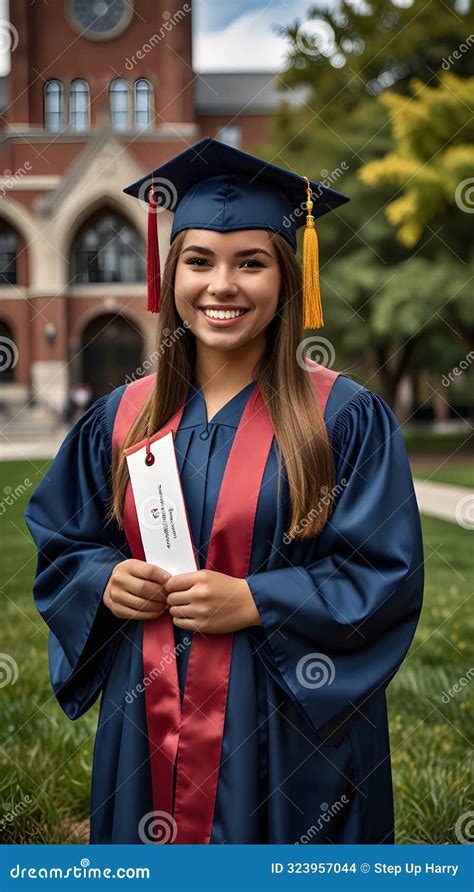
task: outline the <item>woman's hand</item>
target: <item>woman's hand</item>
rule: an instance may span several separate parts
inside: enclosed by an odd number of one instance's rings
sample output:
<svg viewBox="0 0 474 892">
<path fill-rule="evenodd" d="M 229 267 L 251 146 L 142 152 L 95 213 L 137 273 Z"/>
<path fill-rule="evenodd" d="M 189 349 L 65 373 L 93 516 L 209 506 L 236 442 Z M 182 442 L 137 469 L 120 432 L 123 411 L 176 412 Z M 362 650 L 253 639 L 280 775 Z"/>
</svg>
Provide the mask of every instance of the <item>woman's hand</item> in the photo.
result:
<svg viewBox="0 0 474 892">
<path fill-rule="evenodd" d="M 261 625 L 261 620 L 249 587 L 245 579 L 237 578 L 206 569 L 194 572 L 178 574 L 170 578 L 162 587 L 168 596 L 167 601 L 174 624 L 182 628 L 205 633 L 220 633 L 233 632 L 252 625 Z"/>
<path fill-rule="evenodd" d="M 166 598 L 167 594 L 162 585 L 171 575 L 157 565 L 134 559 L 128 559 L 119 563 L 114 567 L 103 595 L 102 600 L 115 616 L 121 619 L 131 619 L 146 620 L 155 619 L 161 615 L 168 607 Z"/>
</svg>

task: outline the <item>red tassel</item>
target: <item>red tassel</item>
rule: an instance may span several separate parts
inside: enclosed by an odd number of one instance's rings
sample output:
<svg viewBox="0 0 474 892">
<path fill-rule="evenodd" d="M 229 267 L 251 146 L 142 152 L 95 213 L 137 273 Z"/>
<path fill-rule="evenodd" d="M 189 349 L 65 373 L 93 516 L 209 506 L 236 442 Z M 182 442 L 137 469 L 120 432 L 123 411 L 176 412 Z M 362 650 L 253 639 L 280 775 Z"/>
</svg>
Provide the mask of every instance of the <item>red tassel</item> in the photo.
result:
<svg viewBox="0 0 474 892">
<path fill-rule="evenodd" d="M 157 213 L 156 211 L 157 203 L 152 182 L 150 189 L 148 213 L 147 244 L 146 269 L 147 275 L 147 292 L 148 298 L 147 309 L 154 314 L 160 312 L 160 265 L 159 248 L 157 226 Z"/>
</svg>

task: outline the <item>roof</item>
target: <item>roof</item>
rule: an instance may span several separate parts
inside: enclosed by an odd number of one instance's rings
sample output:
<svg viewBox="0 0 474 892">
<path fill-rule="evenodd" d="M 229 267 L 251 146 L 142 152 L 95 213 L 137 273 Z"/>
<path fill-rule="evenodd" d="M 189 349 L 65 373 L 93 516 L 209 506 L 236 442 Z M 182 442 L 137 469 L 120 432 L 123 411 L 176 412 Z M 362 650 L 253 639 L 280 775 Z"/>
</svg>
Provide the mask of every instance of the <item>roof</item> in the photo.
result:
<svg viewBox="0 0 474 892">
<path fill-rule="evenodd" d="M 294 107 L 304 103 L 308 88 L 288 89 L 278 89 L 284 86 L 282 79 L 273 72 L 259 72 L 234 72 L 197 74 L 195 84 L 195 109 L 198 114 L 225 114 L 229 113 L 246 114 L 270 114 L 284 100 Z"/>
</svg>

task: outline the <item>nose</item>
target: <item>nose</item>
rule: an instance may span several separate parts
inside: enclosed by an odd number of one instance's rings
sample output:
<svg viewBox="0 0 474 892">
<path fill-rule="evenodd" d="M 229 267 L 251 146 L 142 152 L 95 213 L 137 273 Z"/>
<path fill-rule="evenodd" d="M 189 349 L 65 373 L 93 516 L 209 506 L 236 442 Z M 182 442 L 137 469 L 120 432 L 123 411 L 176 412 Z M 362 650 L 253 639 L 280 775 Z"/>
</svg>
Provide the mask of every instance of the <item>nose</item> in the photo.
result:
<svg viewBox="0 0 474 892">
<path fill-rule="evenodd" d="M 216 266 L 212 273 L 207 290 L 210 295 L 220 296 L 231 295 L 235 295 L 238 291 L 238 287 L 233 278 L 232 272 L 224 265 L 220 266 Z"/>
</svg>

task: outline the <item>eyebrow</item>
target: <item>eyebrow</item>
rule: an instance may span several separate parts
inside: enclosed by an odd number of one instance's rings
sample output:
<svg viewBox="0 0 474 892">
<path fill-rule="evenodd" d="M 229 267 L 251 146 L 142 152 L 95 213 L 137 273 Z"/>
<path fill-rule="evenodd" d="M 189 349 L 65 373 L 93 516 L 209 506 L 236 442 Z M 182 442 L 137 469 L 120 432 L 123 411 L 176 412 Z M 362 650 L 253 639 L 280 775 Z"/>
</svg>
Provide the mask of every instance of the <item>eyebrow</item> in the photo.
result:
<svg viewBox="0 0 474 892">
<path fill-rule="evenodd" d="M 234 254 L 235 257 L 247 257 L 259 253 L 263 253 L 271 259 L 273 259 L 272 255 L 262 248 L 253 248 L 239 251 Z M 189 246 L 180 253 L 192 252 L 195 253 L 197 252 L 209 256 L 215 256 L 215 252 L 208 248 L 200 246 Z"/>
</svg>

